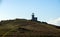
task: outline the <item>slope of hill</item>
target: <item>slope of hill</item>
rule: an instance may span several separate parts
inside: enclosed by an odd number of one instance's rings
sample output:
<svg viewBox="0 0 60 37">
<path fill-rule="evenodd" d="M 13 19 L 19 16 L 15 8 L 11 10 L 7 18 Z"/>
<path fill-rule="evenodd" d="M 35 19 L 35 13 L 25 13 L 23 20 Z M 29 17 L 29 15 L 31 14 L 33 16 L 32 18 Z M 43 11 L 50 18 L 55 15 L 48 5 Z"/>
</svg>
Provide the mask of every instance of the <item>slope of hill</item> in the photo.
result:
<svg viewBox="0 0 60 37">
<path fill-rule="evenodd" d="M 1 21 L 0 24 L 0 37 L 60 37 L 60 29 L 57 28 L 52 25 L 42 22 L 37 21 L 33 21 L 24 19 L 16 19 L 14 20 L 9 20 Z"/>
</svg>

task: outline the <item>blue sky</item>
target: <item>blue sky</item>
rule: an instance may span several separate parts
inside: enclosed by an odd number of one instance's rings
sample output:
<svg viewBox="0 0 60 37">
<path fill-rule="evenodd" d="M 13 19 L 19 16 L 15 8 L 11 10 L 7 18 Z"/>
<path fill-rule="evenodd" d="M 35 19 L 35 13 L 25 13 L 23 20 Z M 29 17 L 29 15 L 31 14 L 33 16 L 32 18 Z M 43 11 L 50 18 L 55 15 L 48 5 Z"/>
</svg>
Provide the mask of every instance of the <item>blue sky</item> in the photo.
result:
<svg viewBox="0 0 60 37">
<path fill-rule="evenodd" d="M 38 19 L 39 21 L 43 21 L 48 22 L 48 21 L 53 19 L 60 18 L 60 0 L 1 0 L 0 3 L 0 20 L 9 19 L 18 18 L 31 19 L 31 14 L 34 13 L 35 13 L 35 16 L 39 18 Z"/>
</svg>

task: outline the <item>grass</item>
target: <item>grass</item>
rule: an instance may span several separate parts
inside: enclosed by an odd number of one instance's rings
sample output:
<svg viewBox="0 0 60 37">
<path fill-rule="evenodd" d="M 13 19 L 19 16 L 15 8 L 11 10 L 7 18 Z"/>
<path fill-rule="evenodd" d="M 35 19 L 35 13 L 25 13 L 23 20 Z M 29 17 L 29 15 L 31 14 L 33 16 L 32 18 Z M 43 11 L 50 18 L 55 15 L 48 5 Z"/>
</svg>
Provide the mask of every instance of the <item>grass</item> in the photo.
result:
<svg viewBox="0 0 60 37">
<path fill-rule="evenodd" d="M 60 29 L 58 29 L 51 25 L 46 23 L 38 22 L 28 20 L 22 19 L 16 19 L 14 20 L 8 20 L 1 22 L 0 21 L 1 26 L 0 27 L 0 37 L 60 37 Z"/>
</svg>

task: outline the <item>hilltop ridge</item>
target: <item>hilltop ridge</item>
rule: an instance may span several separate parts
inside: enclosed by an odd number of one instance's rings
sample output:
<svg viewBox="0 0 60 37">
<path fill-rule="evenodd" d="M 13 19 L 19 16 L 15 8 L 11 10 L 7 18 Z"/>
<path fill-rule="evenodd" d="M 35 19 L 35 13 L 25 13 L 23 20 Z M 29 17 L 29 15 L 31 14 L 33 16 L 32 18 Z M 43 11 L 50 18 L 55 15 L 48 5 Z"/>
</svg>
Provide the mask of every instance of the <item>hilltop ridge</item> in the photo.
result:
<svg viewBox="0 0 60 37">
<path fill-rule="evenodd" d="M 40 21 L 32 21 L 32 20 L 26 20 L 26 19 L 14 19 L 14 20 L 5 20 L 5 21 L 2 21 L 0 22 L 0 32 L 1 34 L 0 35 L 5 36 L 7 35 L 8 37 L 11 36 L 12 37 L 12 36 L 16 35 L 16 37 L 18 36 L 22 36 L 23 37 L 23 36 L 29 37 L 32 36 L 32 37 L 35 37 L 36 36 L 37 37 L 37 36 L 40 37 L 41 35 L 42 37 L 47 36 L 48 37 L 48 36 L 56 36 L 56 37 L 58 36 L 59 37 L 60 36 L 60 29 L 57 28 L 50 24 L 47 23 L 45 22 L 40 22 Z M 8 35 L 10 35 L 8 36 Z M 11 36 L 11 35 L 13 35 Z M 16 33 L 16 34 L 15 34 Z"/>
</svg>

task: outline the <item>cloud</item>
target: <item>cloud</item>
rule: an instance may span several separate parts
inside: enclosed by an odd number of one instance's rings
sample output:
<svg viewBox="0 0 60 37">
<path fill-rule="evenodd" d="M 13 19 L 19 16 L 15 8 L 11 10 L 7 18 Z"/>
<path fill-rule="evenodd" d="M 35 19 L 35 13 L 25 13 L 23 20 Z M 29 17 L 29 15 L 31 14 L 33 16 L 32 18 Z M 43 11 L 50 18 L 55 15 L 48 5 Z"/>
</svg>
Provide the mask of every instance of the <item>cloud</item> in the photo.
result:
<svg viewBox="0 0 60 37">
<path fill-rule="evenodd" d="M 58 19 L 54 19 L 47 22 L 50 24 L 53 24 L 57 26 L 60 26 L 60 18 L 56 18 Z"/>
</svg>

